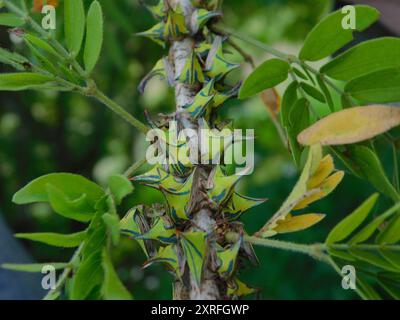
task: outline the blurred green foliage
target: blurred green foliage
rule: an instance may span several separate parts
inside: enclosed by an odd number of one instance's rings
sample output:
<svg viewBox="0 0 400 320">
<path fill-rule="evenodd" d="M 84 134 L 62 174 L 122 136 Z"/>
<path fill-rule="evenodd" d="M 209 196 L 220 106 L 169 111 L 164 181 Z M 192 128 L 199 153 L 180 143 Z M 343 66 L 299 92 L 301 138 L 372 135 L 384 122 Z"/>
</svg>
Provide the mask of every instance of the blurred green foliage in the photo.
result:
<svg viewBox="0 0 400 320">
<path fill-rule="evenodd" d="M 146 145 L 143 136 L 96 102 L 70 93 L 49 93 L 27 92 L 15 94 L 0 92 L 0 210 L 12 227 L 19 232 L 54 231 L 67 233 L 79 229 L 79 225 L 52 213 L 49 207 L 41 204 L 27 207 L 17 207 L 11 203 L 12 194 L 29 181 L 48 172 L 73 172 L 82 174 L 104 185 L 109 174 L 122 172 L 131 163 L 143 157 Z M 100 88 L 143 121 L 143 112 L 146 108 L 153 114 L 173 111 L 173 92 L 161 81 L 153 79 L 141 97 L 136 88 L 142 78 L 163 53 L 161 48 L 150 41 L 135 37 L 134 33 L 147 29 L 153 22 L 152 17 L 136 0 L 102 0 L 106 27 L 104 50 L 95 77 Z M 269 197 L 267 203 L 253 210 L 243 219 L 250 233 L 260 228 L 285 198 L 296 181 L 297 173 L 290 156 L 280 140 L 264 106 L 257 98 L 243 102 L 235 101 L 224 108 L 224 116 L 234 119 L 237 128 L 256 128 L 256 169 L 252 176 L 244 178 L 240 186 L 243 193 L 255 197 Z M 267 43 L 281 47 L 288 51 L 296 51 L 307 33 L 323 14 L 329 12 L 332 4 L 327 0 L 226 0 L 224 6 L 224 20 L 226 25 Z M 250 284 L 260 288 L 262 299 L 333 299 L 356 298 L 353 294 L 341 288 L 339 278 L 329 267 L 304 256 L 262 248 L 256 249 L 261 265 L 256 268 L 250 265 L 241 276 Z M 137 298 L 171 299 L 172 289 L 169 276 L 160 266 L 141 270 L 144 257 L 135 242 L 125 239 L 114 253 L 114 260 L 122 279 Z M 368 184 L 348 174 L 335 193 L 320 203 L 314 210 L 328 215 L 324 222 L 307 231 L 282 238 L 303 243 L 322 242 L 333 225 L 361 203 L 373 190 Z M 49 248 L 41 244 L 25 243 L 33 256 L 39 261 L 53 260 L 66 261 L 71 254 L 70 250 Z M 126 210 L 135 204 L 162 201 L 161 194 L 138 186 L 133 196 L 123 202 Z M 23 45 L 11 42 L 6 29 L 0 29 L 0 45 L 24 52 Z M 250 52 L 258 61 L 266 57 L 258 50 L 245 45 L 246 51 Z M 57 32 L 62 32 L 62 6 L 58 10 Z M 390 162 L 390 150 L 381 150 L 385 158 Z M 243 63 L 243 73 L 249 72 L 249 67 Z M 239 62 L 240 56 L 235 54 L 234 58 Z M 1 65 L 1 72 L 8 70 Z"/>
</svg>

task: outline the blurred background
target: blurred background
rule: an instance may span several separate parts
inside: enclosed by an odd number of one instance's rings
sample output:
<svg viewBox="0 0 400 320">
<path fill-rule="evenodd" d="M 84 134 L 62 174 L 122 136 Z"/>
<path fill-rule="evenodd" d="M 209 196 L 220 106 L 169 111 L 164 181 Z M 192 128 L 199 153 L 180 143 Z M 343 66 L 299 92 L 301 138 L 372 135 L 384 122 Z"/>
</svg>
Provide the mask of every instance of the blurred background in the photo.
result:
<svg viewBox="0 0 400 320">
<path fill-rule="evenodd" d="M 10 235 L 14 232 L 51 232 L 68 233 L 79 230 L 82 226 L 54 214 L 47 205 L 17 206 L 11 203 L 12 195 L 21 187 L 36 177 L 52 172 L 72 172 L 81 174 L 103 185 L 110 174 L 123 172 L 131 163 L 142 158 L 145 152 L 144 137 L 98 103 L 76 94 L 32 91 L 19 93 L 0 92 L 0 263 L 67 261 L 73 252 L 68 249 L 59 249 L 29 242 L 16 242 Z M 153 114 L 171 112 L 174 105 L 172 92 L 163 81 L 155 79 L 150 82 L 144 95 L 140 96 L 136 88 L 140 81 L 164 53 L 160 47 L 148 40 L 136 37 L 134 33 L 148 29 L 155 23 L 150 14 L 135 0 L 102 0 L 105 16 L 106 29 L 103 53 L 95 74 L 99 87 L 142 121 L 145 108 Z M 256 98 L 251 100 L 231 102 L 224 107 L 223 116 L 233 119 L 237 128 L 255 128 L 256 137 L 256 166 L 254 174 L 243 179 L 239 187 L 242 193 L 255 197 L 268 197 L 269 201 L 248 213 L 243 219 L 249 233 L 256 231 L 279 207 L 296 181 L 298 173 L 286 148 L 281 142 L 265 106 Z M 226 25 L 266 43 L 273 45 L 289 53 L 297 53 L 306 35 L 322 16 L 343 4 L 327 0 L 226 0 L 224 6 L 224 20 Z M 356 295 L 341 288 L 340 279 L 330 268 L 305 256 L 264 248 L 255 248 L 262 265 L 258 267 L 248 266 L 239 277 L 261 290 L 261 299 L 356 299 Z M 161 267 L 154 266 L 145 270 L 140 269 L 145 258 L 136 243 L 125 238 L 112 255 L 120 276 L 137 299 L 170 299 L 172 295 L 171 278 Z M 366 183 L 348 174 L 335 193 L 312 208 L 314 212 L 327 213 L 327 218 L 317 226 L 304 232 L 279 238 L 286 240 L 307 243 L 323 241 L 331 228 L 375 190 Z M 39 276 L 0 270 L 0 299 L 29 299 L 41 297 Z M 400 11 L 397 1 L 364 1 L 386 10 L 382 21 L 358 38 L 393 35 L 400 31 L 400 22 L 392 18 L 395 6 Z M 136 192 L 124 202 L 120 213 L 121 217 L 134 204 L 162 201 L 161 194 L 148 188 L 136 187 Z M 24 52 L 23 45 L 12 41 L 6 29 L 0 27 L 0 46 Z M 382 143 L 379 154 L 385 159 L 387 174 L 392 174 L 390 149 Z M 268 57 L 265 53 L 238 41 L 259 63 Z M 57 32 L 62 33 L 62 5 L 57 10 Z M 243 67 L 235 77 L 242 78 L 251 70 L 244 62 Z M 386 208 L 390 202 L 382 198 L 378 210 Z M 241 57 L 232 50 L 232 60 L 241 61 Z M 9 71 L 6 67 L 0 66 L 0 72 Z M 326 106 L 317 106 L 323 114 Z M 282 93 L 283 86 L 277 89 Z"/>
</svg>

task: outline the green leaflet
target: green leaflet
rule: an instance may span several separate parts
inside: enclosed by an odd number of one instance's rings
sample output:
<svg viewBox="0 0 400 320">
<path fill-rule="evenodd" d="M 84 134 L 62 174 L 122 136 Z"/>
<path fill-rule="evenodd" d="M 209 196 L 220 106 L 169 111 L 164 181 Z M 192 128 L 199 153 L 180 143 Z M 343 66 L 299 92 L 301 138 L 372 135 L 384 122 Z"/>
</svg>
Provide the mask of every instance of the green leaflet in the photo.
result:
<svg viewBox="0 0 400 320">
<path fill-rule="evenodd" d="M 206 245 L 206 232 L 186 232 L 181 234 L 181 243 L 186 260 L 192 275 L 193 275 L 197 285 L 200 286 L 202 275 L 203 266 L 205 257 Z"/>
<path fill-rule="evenodd" d="M 65 269 L 68 265 L 68 263 L 60 263 L 48 262 L 50 263 L 45 263 L 25 264 L 13 264 L 9 263 L 3 264 L 2 263 L 1 268 L 11 270 L 24 272 L 28 272 L 37 273 L 42 272 L 44 266 L 51 266 L 56 270 Z"/>
<path fill-rule="evenodd" d="M 64 15 L 65 37 L 67 46 L 69 50 L 73 56 L 77 56 L 80 51 L 84 35 L 85 29 L 85 14 L 83 2 L 82 0 L 64 0 Z"/>
<path fill-rule="evenodd" d="M 226 249 L 221 248 L 220 250 L 217 250 L 217 256 L 219 260 L 219 264 L 218 271 L 220 275 L 224 278 L 228 278 L 231 277 L 234 272 L 236 267 L 236 263 L 238 255 L 243 240 L 242 236 L 237 243 L 231 245 Z"/>
<path fill-rule="evenodd" d="M 304 82 L 301 82 L 300 85 L 301 87 L 307 95 L 311 97 L 320 102 L 325 103 L 326 101 L 325 97 L 324 96 L 319 90 L 312 86 Z"/>
<path fill-rule="evenodd" d="M 119 278 L 117 273 L 115 270 L 110 257 L 106 249 L 104 249 L 102 253 L 102 265 L 104 272 L 104 281 L 102 285 L 102 290 L 101 288 L 102 295 L 105 300 L 132 300 L 133 298 L 129 292 L 125 287 Z"/>
<path fill-rule="evenodd" d="M 378 267 L 388 271 L 396 272 L 400 272 L 400 269 L 397 268 L 391 263 L 382 256 L 378 251 L 374 251 L 364 250 L 356 248 L 350 248 L 349 251 L 356 258 L 369 263 L 370 264 Z"/>
<path fill-rule="evenodd" d="M 372 286 L 371 286 L 359 275 L 358 275 L 356 280 L 356 284 L 359 289 L 365 297 L 363 297 L 364 299 L 373 300 L 382 300 L 380 296 L 375 290 Z"/>
<path fill-rule="evenodd" d="M 0 63 L 8 64 L 14 68 L 19 71 L 24 71 L 25 69 L 24 65 L 28 63 L 29 65 L 29 61 L 26 58 L 19 54 L 15 52 L 11 52 L 5 49 L 1 48 L 0 49 Z"/>
<path fill-rule="evenodd" d="M 375 152 L 369 148 L 365 146 L 356 146 L 352 149 L 351 158 L 352 162 L 359 168 L 363 178 L 369 181 L 376 189 L 392 199 L 396 202 L 400 200 L 400 196 L 387 177 L 383 167 L 379 158 Z"/>
<path fill-rule="evenodd" d="M 121 175 L 113 175 L 109 177 L 108 182 L 109 187 L 112 194 L 116 202 L 116 204 L 120 204 L 125 197 L 130 194 L 134 191 L 132 184 L 125 176 Z"/>
<path fill-rule="evenodd" d="M 34 73 L 21 72 L 19 73 L 4 73 L 0 74 L 0 91 L 17 91 L 35 89 L 42 89 L 46 87 L 46 85 L 52 84 L 54 80 L 53 78 L 45 75 Z"/>
<path fill-rule="evenodd" d="M 67 173 L 53 173 L 37 178 L 18 191 L 13 198 L 13 202 L 17 204 L 26 204 L 38 202 L 49 202 L 48 186 L 49 184 L 63 192 L 69 199 L 77 199 L 82 197 L 82 195 L 86 195 L 86 199 L 90 206 L 94 206 L 99 199 L 105 194 L 101 187 L 94 183 L 79 175 Z"/>
<path fill-rule="evenodd" d="M 112 208 L 109 207 L 108 197 L 104 196 L 98 203 L 96 206 L 96 212 L 91 221 L 87 229 L 87 237 L 83 244 L 82 251 L 82 255 L 83 259 L 87 259 L 91 255 L 96 252 L 100 253 L 103 248 L 107 243 L 107 230 L 103 220 L 103 215 L 107 212 L 112 211 Z"/>
<path fill-rule="evenodd" d="M 84 231 L 71 234 L 44 233 L 23 233 L 15 234 L 15 237 L 23 239 L 40 242 L 52 246 L 68 248 L 78 247 L 85 239 L 87 235 L 85 230 Z"/>
<path fill-rule="evenodd" d="M 241 65 L 230 62 L 226 59 L 223 52 L 222 41 L 221 37 L 216 37 L 211 49 L 207 57 L 206 64 L 206 68 L 205 66 L 207 76 L 212 79 L 219 80 L 235 69 Z"/>
<path fill-rule="evenodd" d="M 366 41 L 350 49 L 337 57 L 321 68 L 321 72 L 332 78 L 340 80 L 348 81 L 373 72 L 384 69 L 400 67 L 400 38 L 386 37 L 377 39 Z"/>
<path fill-rule="evenodd" d="M 347 84 L 345 88 L 345 91 L 354 98 L 364 103 L 383 103 L 396 102 L 400 101 L 400 68 L 392 68 L 376 71 L 354 79 Z"/>
<path fill-rule="evenodd" d="M 120 233 L 119 218 L 117 214 L 105 213 L 102 217 L 104 224 L 106 227 L 109 235 L 110 235 L 113 245 L 118 245 L 120 237 Z"/>
<path fill-rule="evenodd" d="M 239 98 L 242 99 L 248 98 L 265 90 L 266 89 L 274 87 L 287 79 L 289 74 L 290 66 L 287 62 L 279 59 L 272 59 L 266 61 L 259 66 L 248 76 L 240 90 L 239 94 Z"/>
<path fill-rule="evenodd" d="M 325 97 L 327 103 L 331 112 L 334 112 L 335 110 L 334 102 L 333 101 L 332 96 L 329 89 L 325 83 L 322 76 L 320 74 L 317 78 L 318 85 L 323 93 Z"/>
<path fill-rule="evenodd" d="M 14 27 L 20 27 L 24 25 L 25 23 L 24 19 L 12 13 L 0 13 L 0 24 L 1 26 Z"/>
<path fill-rule="evenodd" d="M 298 99 L 297 100 L 297 95 L 298 83 L 296 82 L 292 82 L 286 89 L 282 99 L 280 114 L 281 123 L 284 128 L 287 128 L 289 124 L 289 116 L 293 107 Z"/>
<path fill-rule="evenodd" d="M 400 270 L 400 252 L 393 250 L 392 250 L 389 248 L 383 248 L 379 250 L 379 253 L 389 262 L 397 269 Z M 397 230 L 399 230 L 398 228 Z"/>
<path fill-rule="evenodd" d="M 341 259 L 347 261 L 355 262 L 356 260 L 356 258 L 346 251 L 331 249 L 333 248 L 328 248 L 328 250 L 327 250 L 329 254 L 330 255 L 334 257 L 340 258 Z"/>
<path fill-rule="evenodd" d="M 386 221 L 394 214 L 397 212 L 400 207 L 400 202 L 392 207 L 382 214 L 377 217 L 355 235 L 349 242 L 351 245 L 363 242 L 369 239 L 372 235 L 378 228 L 380 226 Z"/>
<path fill-rule="evenodd" d="M 289 122 L 286 128 L 288 136 L 290 148 L 294 161 L 297 167 L 300 167 L 300 163 L 301 153 L 304 148 L 298 144 L 297 138 L 298 134 L 303 130 L 309 126 L 310 122 L 310 114 L 309 110 L 310 104 L 308 100 L 304 98 L 300 98 L 302 99 L 297 100 L 295 104 L 291 107 L 289 117 Z"/>
<path fill-rule="evenodd" d="M 369 214 L 374 206 L 378 198 L 379 194 L 374 194 L 365 201 L 365 202 L 333 228 L 326 239 L 326 243 L 328 246 L 336 242 L 338 242 L 348 237 L 356 228 L 362 224 Z"/>
<path fill-rule="evenodd" d="M 192 50 L 188 57 L 187 56 L 186 61 L 181 73 L 177 78 L 178 81 L 189 85 L 194 85 L 200 83 L 204 83 L 205 79 L 204 78 L 203 71 L 196 53 L 195 50 Z"/>
<path fill-rule="evenodd" d="M 400 241 L 400 231 L 399 233 L 400 227 L 400 215 L 398 215 L 394 217 L 379 235 L 377 238 L 377 242 L 380 244 L 394 244 Z"/>
<path fill-rule="evenodd" d="M 89 221 L 93 216 L 95 212 L 94 204 L 89 202 L 86 194 L 82 194 L 81 196 L 77 198 L 71 199 L 63 192 L 51 184 L 47 184 L 47 192 L 49 201 L 52 208 L 56 213 L 67 218 L 83 222 Z"/>
<path fill-rule="evenodd" d="M 235 220 L 239 219 L 242 214 L 254 207 L 264 203 L 268 199 L 258 199 L 245 196 L 240 194 L 236 192 L 233 192 L 232 196 L 226 204 L 224 208 L 223 215 L 230 220 Z"/>
<path fill-rule="evenodd" d="M 104 280 L 104 273 L 102 265 L 102 251 L 97 250 L 83 260 L 80 265 L 73 279 L 73 284 L 70 299 L 75 300 L 82 300 L 86 299 L 93 289 L 98 286 L 102 284 Z"/>
<path fill-rule="evenodd" d="M 44 55 L 34 46 L 28 41 L 26 39 L 26 44 L 29 48 L 34 56 L 38 61 L 40 65 L 44 69 L 50 73 L 54 75 L 57 75 L 58 73 L 57 69 L 51 61 Z"/>
<path fill-rule="evenodd" d="M 62 59 L 62 57 L 58 53 L 49 43 L 44 40 L 40 38 L 35 36 L 36 35 L 30 34 L 29 33 L 24 35 L 24 39 L 29 42 L 32 46 L 34 46 L 43 50 L 49 54 L 57 58 Z"/>
<path fill-rule="evenodd" d="M 378 274 L 378 282 L 381 287 L 391 296 L 395 299 L 398 300 L 400 299 L 400 278 L 399 273 L 383 272 L 382 272 Z"/>
<path fill-rule="evenodd" d="M 102 9 L 100 4 L 97 0 L 93 1 L 89 9 L 87 17 L 86 34 L 86 40 L 84 54 L 84 61 L 87 74 L 92 71 L 96 64 L 99 58 L 101 51 L 103 40 L 103 16 Z"/>
<path fill-rule="evenodd" d="M 357 5 L 359 6 L 354 6 L 355 12 L 356 30 L 349 28 L 346 29 L 342 27 L 342 22 L 346 22 L 345 18 L 349 12 L 343 13 L 339 10 L 329 15 L 316 25 L 308 35 L 304 43 L 299 56 L 301 60 L 316 61 L 326 57 L 332 54 L 353 40 L 353 33 L 356 31 L 363 31 L 376 21 L 379 19 L 380 13 L 373 7 Z"/>
</svg>

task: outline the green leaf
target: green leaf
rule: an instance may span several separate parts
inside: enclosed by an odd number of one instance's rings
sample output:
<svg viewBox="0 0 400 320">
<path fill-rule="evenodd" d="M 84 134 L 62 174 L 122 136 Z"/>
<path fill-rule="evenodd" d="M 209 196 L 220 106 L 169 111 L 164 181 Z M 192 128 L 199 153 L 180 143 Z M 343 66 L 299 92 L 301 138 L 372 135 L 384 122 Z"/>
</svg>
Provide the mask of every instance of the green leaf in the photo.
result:
<svg viewBox="0 0 400 320">
<path fill-rule="evenodd" d="M 104 209 L 99 208 L 95 215 L 91 221 L 89 226 L 87 230 L 87 238 L 84 243 L 82 250 L 83 257 L 89 257 L 92 253 L 101 251 L 103 247 L 107 244 L 107 230 L 102 217 L 105 213 Z M 99 201 L 103 203 L 103 200 Z"/>
<path fill-rule="evenodd" d="M 324 79 L 323 81 L 323 77 L 319 75 L 318 77 L 317 75 L 317 80 L 319 87 L 324 94 L 327 103 L 331 112 L 334 112 L 335 110 L 333 99 L 329 89 L 326 85 Z"/>
<path fill-rule="evenodd" d="M 386 175 L 380 160 L 374 151 L 367 147 L 363 146 L 356 146 L 352 151 L 351 158 L 358 167 L 364 179 L 368 180 L 376 189 L 392 199 L 396 202 L 400 200 L 399 195 L 396 190 L 390 182 Z"/>
<path fill-rule="evenodd" d="M 377 71 L 352 80 L 345 86 L 345 91 L 354 98 L 364 103 L 387 103 L 400 101 L 400 68 L 395 69 L 391 68 Z"/>
<path fill-rule="evenodd" d="M 354 262 L 356 261 L 356 257 L 355 259 L 351 254 L 346 251 L 338 250 L 330 248 L 328 248 L 328 252 L 331 256 L 339 258 L 343 260 Z"/>
<path fill-rule="evenodd" d="M 54 48 L 44 40 L 40 38 L 28 33 L 29 34 L 25 34 L 24 39 L 28 42 L 33 46 L 41 49 L 48 53 L 57 58 L 62 59 L 62 58 Z"/>
<path fill-rule="evenodd" d="M 400 67 L 400 39 L 392 37 L 386 37 L 364 42 L 350 49 L 337 57 L 321 68 L 321 72 L 332 78 L 340 80 L 348 81 L 373 72 L 384 69 Z"/>
<path fill-rule="evenodd" d="M 64 0 L 64 15 L 65 37 L 67 46 L 69 50 L 72 54 L 74 56 L 78 55 L 80 51 L 83 39 L 85 30 L 85 14 L 83 2 L 82 0 Z"/>
<path fill-rule="evenodd" d="M 17 204 L 26 204 L 38 202 L 50 202 L 47 186 L 50 184 L 64 193 L 69 199 L 73 200 L 81 198 L 85 193 L 89 205 L 94 206 L 99 199 L 105 194 L 101 187 L 94 183 L 79 175 L 67 173 L 52 173 L 54 174 L 49 174 L 36 179 L 31 182 L 16 193 L 13 198 L 13 202 Z"/>
<path fill-rule="evenodd" d="M 96 286 L 103 284 L 103 278 L 104 274 L 102 264 L 102 256 L 101 251 L 94 251 L 90 256 L 83 260 L 78 269 L 74 277 L 73 285 L 71 293 L 71 300 L 84 300 Z"/>
<path fill-rule="evenodd" d="M 256 68 L 248 77 L 245 81 L 240 90 L 239 95 L 239 99 L 244 99 L 250 97 L 263 91 L 266 89 L 271 88 L 286 80 L 289 73 L 290 65 L 286 62 L 282 60 L 278 59 L 272 59 L 266 61 Z"/>
<path fill-rule="evenodd" d="M 181 244 L 190 270 L 195 279 L 197 285 L 200 286 L 204 261 L 205 257 L 206 245 L 206 233 L 202 232 L 187 232 L 182 234 Z"/>
<path fill-rule="evenodd" d="M 303 72 L 298 69 L 293 67 L 292 69 L 293 71 L 296 75 L 297 76 L 302 79 L 304 80 L 308 80 L 308 79 L 307 75 L 303 73 Z"/>
<path fill-rule="evenodd" d="M 301 152 L 304 148 L 297 142 L 297 137 L 300 132 L 309 126 L 310 122 L 309 102 L 306 98 L 301 98 L 295 103 L 291 109 L 289 116 L 289 124 L 287 130 L 291 152 L 295 163 L 297 167 L 300 167 Z"/>
<path fill-rule="evenodd" d="M 364 299 L 373 300 L 383 300 L 373 287 L 368 284 L 368 282 L 358 275 L 357 274 L 356 284 L 359 290 L 363 293 L 365 297 Z"/>
<path fill-rule="evenodd" d="M 43 267 L 50 265 L 51 266 L 55 268 L 55 270 L 65 269 L 68 265 L 68 263 L 58 263 L 48 262 L 50 263 L 45 263 L 25 264 L 12 264 L 8 263 L 4 264 L 1 265 L 1 268 L 10 270 L 26 272 L 30 272 L 34 273 L 38 272 L 42 272 Z"/>
<path fill-rule="evenodd" d="M 28 41 L 26 41 L 26 43 L 29 48 L 40 64 L 42 68 L 49 72 L 55 75 L 57 75 L 58 72 L 56 68 L 52 62 L 45 56 L 33 45 Z"/>
<path fill-rule="evenodd" d="M 298 99 L 297 100 L 297 95 L 298 83 L 296 82 L 292 82 L 287 88 L 282 98 L 281 108 L 280 113 L 280 115 L 282 126 L 286 128 L 289 124 L 289 116 L 292 108 Z"/>
<path fill-rule="evenodd" d="M 105 226 L 106 226 L 108 231 L 111 236 L 112 241 L 115 246 L 119 243 L 120 235 L 120 230 L 119 223 L 120 223 L 118 215 L 114 214 L 106 213 L 102 216 Z"/>
<path fill-rule="evenodd" d="M 395 267 L 400 270 L 400 252 L 392 249 L 389 247 L 384 247 L 379 250 L 380 254 Z"/>
<path fill-rule="evenodd" d="M 357 248 L 350 248 L 349 251 L 356 258 L 366 262 L 370 264 L 388 271 L 398 272 L 400 269 L 398 269 L 392 264 L 388 261 L 377 251 L 365 250 Z"/>
<path fill-rule="evenodd" d="M 12 13 L 0 13 L 0 25 L 10 27 L 20 27 L 25 24 L 24 20 L 20 17 Z"/>
<path fill-rule="evenodd" d="M 400 239 L 400 215 L 394 217 L 384 229 L 381 234 L 377 237 L 377 242 L 380 244 L 392 244 L 397 243 Z"/>
<path fill-rule="evenodd" d="M 325 103 L 326 101 L 324 95 L 317 89 L 310 85 L 306 83 L 303 82 L 300 84 L 302 89 L 304 90 L 306 94 L 320 102 Z"/>
<path fill-rule="evenodd" d="M 302 48 L 299 56 L 301 60 L 316 61 L 326 57 L 332 54 L 353 40 L 353 33 L 356 31 L 363 31 L 376 21 L 379 19 L 380 14 L 375 8 L 367 6 L 354 6 L 355 10 L 356 30 L 350 29 L 346 29 L 342 27 L 342 22 L 348 13 L 342 13 L 341 10 L 334 12 L 326 17 L 314 27 L 307 37 Z"/>
<path fill-rule="evenodd" d="M 383 272 L 378 274 L 378 282 L 381 287 L 390 295 L 396 300 L 400 300 L 400 277 L 399 273 Z"/>
<path fill-rule="evenodd" d="M 45 85 L 50 83 L 55 80 L 51 77 L 45 75 L 34 73 L 29 73 L 22 72 L 18 73 L 6 73 L 0 74 L 0 91 L 18 91 L 32 89 L 38 89 L 43 88 L 44 84 Z"/>
<path fill-rule="evenodd" d="M 24 65 L 30 62 L 25 57 L 15 52 L 11 52 L 5 49 L 1 48 L 0 49 L 0 63 L 2 63 L 10 65 L 15 69 L 19 71 L 24 71 L 25 69 Z"/>
<path fill-rule="evenodd" d="M 113 175 L 109 177 L 108 182 L 109 187 L 112 194 L 117 204 L 121 203 L 122 199 L 134 191 L 134 188 L 131 182 L 125 176 L 121 175 Z"/>
<path fill-rule="evenodd" d="M 99 58 L 102 46 L 103 38 L 103 17 L 101 5 L 98 1 L 93 1 L 89 9 L 87 19 L 86 36 L 86 40 L 84 54 L 84 61 L 87 73 L 91 72 L 95 66 Z"/>
<path fill-rule="evenodd" d="M 60 215 L 67 218 L 82 222 L 87 222 L 91 220 L 95 212 L 94 206 L 88 202 L 86 193 L 79 198 L 73 199 L 68 198 L 66 194 L 61 191 L 49 183 L 47 186 L 47 191 L 50 204 L 53 210 Z"/>
<path fill-rule="evenodd" d="M 326 239 L 326 243 L 328 246 L 332 244 L 340 241 L 346 238 L 359 226 L 360 226 L 367 217 L 374 206 L 378 198 L 379 194 L 374 194 L 365 201 L 365 202 L 333 228 Z"/>
<path fill-rule="evenodd" d="M 102 265 L 104 272 L 104 280 L 101 291 L 104 299 L 107 300 L 131 300 L 133 299 L 131 295 L 122 283 L 117 274 L 112 263 L 108 253 L 104 248 L 102 256 Z"/>
<path fill-rule="evenodd" d="M 371 222 L 356 234 L 349 242 L 351 245 L 359 243 L 364 242 L 369 239 L 376 230 L 389 218 L 400 209 L 400 202 L 392 207 L 382 214 L 377 217 Z"/>
<path fill-rule="evenodd" d="M 68 248 L 72 248 L 77 247 L 84 241 L 87 235 L 85 231 L 69 234 L 45 233 L 23 233 L 15 234 L 15 238 L 16 237 L 20 239 L 24 239 L 43 243 L 52 246 Z"/>
</svg>

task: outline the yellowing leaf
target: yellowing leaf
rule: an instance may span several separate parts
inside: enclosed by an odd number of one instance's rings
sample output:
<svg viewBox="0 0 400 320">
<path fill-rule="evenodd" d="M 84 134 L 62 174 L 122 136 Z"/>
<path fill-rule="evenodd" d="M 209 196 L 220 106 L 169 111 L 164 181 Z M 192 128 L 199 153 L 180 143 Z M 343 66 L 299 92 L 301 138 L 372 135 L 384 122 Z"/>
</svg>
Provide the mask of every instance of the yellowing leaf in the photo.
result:
<svg viewBox="0 0 400 320">
<path fill-rule="evenodd" d="M 297 216 L 288 216 L 285 220 L 278 222 L 277 226 L 274 230 L 278 233 L 286 233 L 295 232 L 307 229 L 321 221 L 326 216 L 323 214 L 315 214 L 311 213 Z"/>
<path fill-rule="evenodd" d="M 356 107 L 347 109 L 331 114 L 317 122 L 299 134 L 297 138 L 299 143 L 305 145 L 321 144 L 322 145 L 339 145 L 355 143 L 362 141 L 367 140 L 385 132 L 400 124 L 400 108 L 380 105 L 370 105 L 372 106 Z"/>
<path fill-rule="evenodd" d="M 338 171 L 325 180 L 321 187 L 324 192 L 325 192 L 325 196 L 332 192 L 338 185 L 342 180 L 344 176 L 344 172 L 342 171 Z"/>
<path fill-rule="evenodd" d="M 308 205 L 325 197 L 333 191 L 341 181 L 343 178 L 344 174 L 341 170 L 331 175 L 331 174 L 334 169 L 333 160 L 330 154 L 322 159 L 322 149 L 320 145 L 316 144 L 316 145 L 311 146 L 305 166 L 299 180 L 289 196 L 278 211 L 273 215 L 260 231 L 255 234 L 256 237 L 262 237 L 264 238 L 271 237 L 277 234 L 279 229 L 279 225 L 288 221 L 291 217 L 289 213 L 293 210 L 299 210 L 308 206 Z"/>
<path fill-rule="evenodd" d="M 314 192 L 309 193 L 311 194 L 303 199 L 304 200 L 299 201 L 293 209 L 294 210 L 300 210 L 307 207 L 308 205 L 321 199 L 325 196 L 325 192 L 324 192 L 321 190 L 316 189 Z"/>
<path fill-rule="evenodd" d="M 322 183 L 332 172 L 334 170 L 334 166 L 333 159 L 331 155 L 326 155 L 321 161 L 317 170 L 313 176 L 309 179 L 307 187 L 310 189 L 312 189 L 316 187 Z"/>
</svg>

